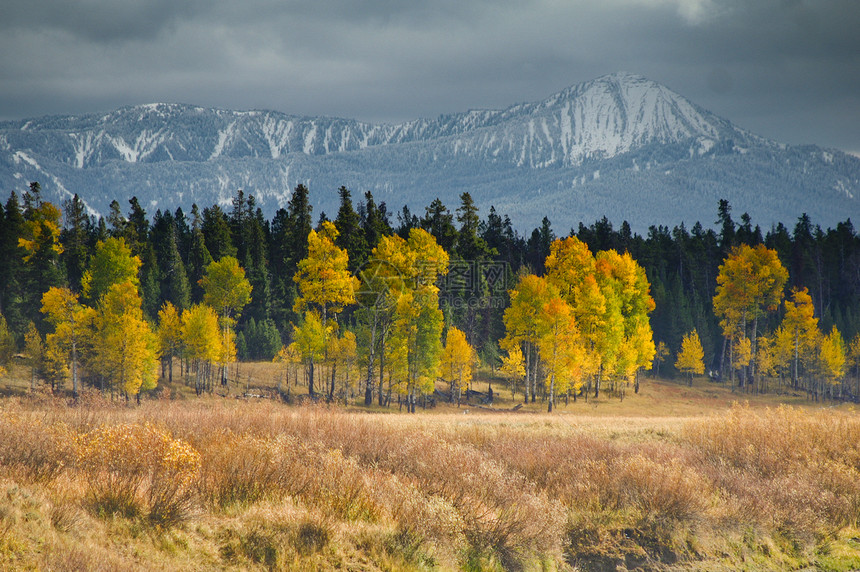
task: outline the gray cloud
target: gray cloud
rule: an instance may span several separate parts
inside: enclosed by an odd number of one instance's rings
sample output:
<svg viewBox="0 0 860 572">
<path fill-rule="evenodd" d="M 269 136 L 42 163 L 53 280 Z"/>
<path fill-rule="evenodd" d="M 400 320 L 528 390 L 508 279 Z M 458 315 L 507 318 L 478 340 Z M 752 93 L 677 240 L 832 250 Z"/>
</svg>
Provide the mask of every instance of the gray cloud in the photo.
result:
<svg viewBox="0 0 860 572">
<path fill-rule="evenodd" d="M 793 143 L 811 142 L 860 152 L 860 4 L 854 0 L 606 0 L 599 2 L 580 0 L 372 0 L 353 2 L 338 0 L 127 0 L 81 0 L 59 3 L 42 0 L 10 0 L 0 10 L 0 118 L 105 110 L 122 105 L 155 101 L 177 101 L 240 109 L 271 108 L 289 113 L 334 115 L 389 121 L 541 99 L 565 86 L 618 70 L 636 72 L 660 81 L 714 112 L 763 135 Z"/>
</svg>

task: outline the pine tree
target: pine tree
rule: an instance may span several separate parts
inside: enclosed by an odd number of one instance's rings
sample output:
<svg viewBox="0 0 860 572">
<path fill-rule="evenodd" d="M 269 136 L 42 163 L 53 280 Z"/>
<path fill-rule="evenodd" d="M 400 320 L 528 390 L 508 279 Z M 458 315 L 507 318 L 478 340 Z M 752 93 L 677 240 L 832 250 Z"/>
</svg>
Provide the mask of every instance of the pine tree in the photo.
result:
<svg viewBox="0 0 860 572">
<path fill-rule="evenodd" d="M 225 257 L 236 257 L 237 251 L 232 240 L 232 235 L 228 219 L 220 207 L 216 204 L 208 208 L 204 208 L 202 217 L 201 228 L 204 238 L 206 248 L 214 261 L 218 261 Z"/>
<path fill-rule="evenodd" d="M 193 304 L 202 302 L 203 296 L 203 289 L 200 283 L 205 273 L 205 270 L 213 260 L 211 255 L 205 243 L 205 236 L 202 230 L 202 220 L 199 215 L 197 205 L 193 204 L 192 212 L 191 242 L 187 269 L 187 273 L 190 289 L 190 300 Z"/>
<path fill-rule="evenodd" d="M 469 193 L 465 192 L 460 195 L 461 203 L 457 210 L 457 221 L 461 224 L 457 234 L 457 239 L 455 251 L 457 256 L 463 260 L 472 261 L 485 260 L 498 253 L 493 251 L 479 234 L 480 219 L 478 215 L 478 209 Z"/>
<path fill-rule="evenodd" d="M 370 250 L 365 233 L 361 229 L 361 221 L 360 217 L 353 207 L 350 191 L 342 185 L 339 190 L 340 202 L 339 210 L 334 223 L 338 233 L 335 243 L 338 247 L 346 251 L 349 258 L 349 270 L 354 272 L 365 264 Z"/>
<path fill-rule="evenodd" d="M 458 233 L 453 223 L 454 219 L 452 215 L 439 198 L 435 198 L 425 210 L 425 216 L 420 219 L 421 228 L 430 233 L 435 239 L 439 246 L 447 252 L 453 252 L 458 238 Z"/>
<path fill-rule="evenodd" d="M 544 217 L 540 228 L 533 231 L 526 245 L 526 253 L 524 259 L 525 264 L 537 275 L 543 275 L 545 270 L 545 262 L 550 253 L 551 244 L 555 241 L 555 235 L 551 228 L 551 224 L 548 218 Z"/>
<path fill-rule="evenodd" d="M 24 235 L 24 219 L 16 194 L 12 191 L 5 205 L 0 226 L 0 278 L 0 311 L 6 318 L 9 328 L 14 332 L 23 332 L 29 321 L 42 322 L 37 316 L 30 318 L 25 314 L 24 305 L 24 250 L 19 244 L 18 238 Z"/>
<path fill-rule="evenodd" d="M 60 240 L 63 246 L 63 252 L 61 256 L 70 288 L 77 293 L 81 291 L 81 280 L 91 253 L 88 246 L 91 223 L 86 211 L 86 206 L 76 193 L 72 199 L 67 200 L 64 205 L 65 217 L 65 226 L 60 235 Z"/>
<path fill-rule="evenodd" d="M 247 201 L 248 211 L 245 218 L 244 231 L 246 241 L 244 264 L 252 290 L 252 296 L 250 302 L 243 312 L 245 317 L 254 317 L 259 323 L 268 320 L 270 316 L 272 289 L 271 291 L 267 246 L 269 239 L 265 220 L 261 211 L 258 207 L 254 212 L 255 204 L 254 197 L 250 194 Z"/>
<path fill-rule="evenodd" d="M 372 193 L 368 191 L 365 194 L 365 200 L 359 209 L 359 213 L 361 221 L 361 225 L 364 231 L 366 244 L 371 248 L 378 243 L 382 237 L 391 235 L 393 232 L 389 223 L 386 209 L 384 203 L 377 204 L 374 199 Z"/>
</svg>

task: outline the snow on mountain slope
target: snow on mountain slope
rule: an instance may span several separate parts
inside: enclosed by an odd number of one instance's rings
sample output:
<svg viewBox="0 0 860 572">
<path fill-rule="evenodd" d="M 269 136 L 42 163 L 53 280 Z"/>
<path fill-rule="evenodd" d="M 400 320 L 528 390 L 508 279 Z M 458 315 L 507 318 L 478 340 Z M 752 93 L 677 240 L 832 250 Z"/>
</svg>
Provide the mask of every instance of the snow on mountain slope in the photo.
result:
<svg viewBox="0 0 860 572">
<path fill-rule="evenodd" d="M 397 125 L 372 125 L 347 119 L 298 117 L 263 111 L 235 112 L 172 104 L 150 104 L 120 109 L 108 114 L 77 117 L 52 117 L 26 121 L 18 130 L 18 143 L 42 146 L 53 138 L 54 158 L 80 169 L 96 165 L 116 158 L 130 163 L 172 160 L 203 161 L 226 157 L 255 157 L 277 159 L 289 154 L 323 155 L 363 149 L 372 146 L 448 139 L 447 145 L 454 153 L 497 158 L 503 157 L 521 166 L 577 165 L 586 159 L 613 157 L 645 144 L 676 142 L 692 138 L 710 142 L 734 130 L 728 123 L 707 113 L 665 87 L 641 77 L 628 74 L 613 74 L 566 90 L 540 103 L 516 105 L 504 110 L 472 111 L 431 120 L 419 120 Z M 2 131 L 15 131 L 15 124 L 0 124 Z"/>
<path fill-rule="evenodd" d="M 419 210 L 437 195 L 453 208 L 462 192 L 471 191 L 482 207 L 509 205 L 525 226 L 533 224 L 546 214 L 557 214 L 563 227 L 605 215 L 616 221 L 626 218 L 638 229 L 682 220 L 710 222 L 717 200 L 727 197 L 740 212 L 748 210 L 765 224 L 777 220 L 788 222 L 806 210 L 824 224 L 860 214 L 860 160 L 835 151 L 781 145 L 757 137 L 708 112 L 664 86 L 633 74 L 615 73 L 564 90 L 540 102 L 519 104 L 500 110 L 477 110 L 391 125 L 374 125 L 349 119 L 293 116 L 271 111 L 232 111 L 162 103 L 126 107 L 104 114 L 47 117 L 0 123 L 0 184 L 8 190 L 21 190 L 33 179 L 60 200 L 78 192 L 94 209 L 104 212 L 110 200 L 136 195 L 150 209 L 227 202 L 238 187 L 248 190 L 269 213 L 282 205 L 297 182 L 309 184 L 319 207 L 333 213 L 339 185 L 378 193 L 395 209 L 405 203 Z"/>
</svg>

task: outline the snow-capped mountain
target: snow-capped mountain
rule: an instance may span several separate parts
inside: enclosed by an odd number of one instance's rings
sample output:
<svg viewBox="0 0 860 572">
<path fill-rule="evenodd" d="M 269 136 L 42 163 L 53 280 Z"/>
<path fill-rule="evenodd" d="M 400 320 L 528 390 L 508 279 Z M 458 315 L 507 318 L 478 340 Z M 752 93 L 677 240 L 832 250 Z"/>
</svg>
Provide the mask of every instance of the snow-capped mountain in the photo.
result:
<svg viewBox="0 0 860 572">
<path fill-rule="evenodd" d="M 253 195 L 268 214 L 284 204 L 297 183 L 308 184 L 317 209 L 335 212 L 338 186 L 347 185 L 358 199 L 367 189 L 394 210 L 405 204 L 420 212 L 436 196 L 455 209 L 461 192 L 470 191 L 480 206 L 506 212 L 523 228 L 537 224 L 546 214 L 560 230 L 605 216 L 618 223 L 625 219 L 642 232 L 650 225 L 713 220 L 718 199 L 728 198 L 736 212 L 748 212 L 765 227 L 776 221 L 791 222 L 804 211 L 824 225 L 860 214 L 860 160 L 837 151 L 782 145 L 757 137 L 704 110 L 664 86 L 636 75 L 617 73 L 569 88 L 540 102 L 515 105 L 503 110 L 479 110 L 393 125 L 375 125 L 348 119 L 292 116 L 270 111 L 229 111 L 174 104 L 154 104 L 122 108 L 107 114 L 42 118 L 0 123 L 0 182 L 7 191 L 25 189 L 29 181 L 39 180 L 48 195 L 59 202 L 77 192 L 95 212 L 104 212 L 113 198 L 123 203 L 135 194 L 149 210 L 227 203 L 239 187 Z"/>
</svg>

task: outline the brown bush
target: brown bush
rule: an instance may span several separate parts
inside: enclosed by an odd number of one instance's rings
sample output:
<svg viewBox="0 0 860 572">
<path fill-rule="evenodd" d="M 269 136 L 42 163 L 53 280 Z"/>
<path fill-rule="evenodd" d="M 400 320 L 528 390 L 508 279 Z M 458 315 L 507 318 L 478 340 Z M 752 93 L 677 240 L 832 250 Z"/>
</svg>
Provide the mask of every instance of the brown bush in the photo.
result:
<svg viewBox="0 0 860 572">
<path fill-rule="evenodd" d="M 746 406 L 735 406 L 728 413 L 688 423 L 683 430 L 683 439 L 699 453 L 703 469 L 735 510 L 737 520 L 779 528 L 795 529 L 804 534 L 812 534 L 820 530 L 856 523 L 860 503 L 860 421 L 856 417 L 829 411 L 810 412 L 783 406 L 775 409 L 753 410 Z"/>
<path fill-rule="evenodd" d="M 75 454 L 73 433 L 64 424 L 46 425 L 39 420 L 8 413 L 0 414 L 0 467 L 4 467 L 7 472 L 26 481 L 45 482 L 55 479 L 68 467 L 75 464 Z"/>
</svg>

